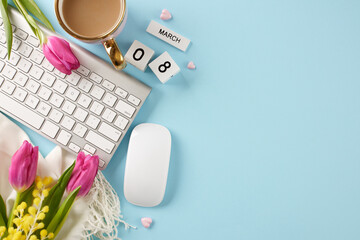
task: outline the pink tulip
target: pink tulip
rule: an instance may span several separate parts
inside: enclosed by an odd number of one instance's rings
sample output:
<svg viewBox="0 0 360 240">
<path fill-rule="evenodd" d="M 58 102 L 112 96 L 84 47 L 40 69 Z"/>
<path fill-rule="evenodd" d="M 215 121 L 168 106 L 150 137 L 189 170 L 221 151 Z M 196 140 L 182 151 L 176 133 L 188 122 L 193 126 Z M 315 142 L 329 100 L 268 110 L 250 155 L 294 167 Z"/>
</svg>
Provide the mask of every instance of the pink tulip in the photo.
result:
<svg viewBox="0 0 360 240">
<path fill-rule="evenodd" d="M 69 75 L 71 74 L 71 70 L 79 68 L 80 64 L 78 60 L 74 54 L 73 53 L 68 42 L 63 39 L 53 36 L 51 36 L 47 38 L 47 42 L 43 44 L 43 52 L 48 61 L 57 69 L 61 72 L 66 74 Z"/>
<path fill-rule="evenodd" d="M 16 152 L 12 157 L 11 161 L 11 165 L 9 169 L 9 182 L 14 189 L 18 192 L 22 192 L 29 188 L 33 183 L 35 179 L 36 175 L 38 160 L 38 147 L 33 147 L 29 142 L 25 140 L 20 148 Z"/>
<path fill-rule="evenodd" d="M 81 186 L 80 190 L 77 196 L 83 196 L 87 195 L 91 188 L 93 184 L 95 178 L 97 174 L 99 162 L 99 157 L 96 155 L 92 156 L 90 155 L 86 155 L 86 157 L 84 152 L 80 152 L 77 157 L 74 170 L 73 171 L 67 186 L 67 191 L 70 192 L 74 190 L 78 187 Z"/>
</svg>

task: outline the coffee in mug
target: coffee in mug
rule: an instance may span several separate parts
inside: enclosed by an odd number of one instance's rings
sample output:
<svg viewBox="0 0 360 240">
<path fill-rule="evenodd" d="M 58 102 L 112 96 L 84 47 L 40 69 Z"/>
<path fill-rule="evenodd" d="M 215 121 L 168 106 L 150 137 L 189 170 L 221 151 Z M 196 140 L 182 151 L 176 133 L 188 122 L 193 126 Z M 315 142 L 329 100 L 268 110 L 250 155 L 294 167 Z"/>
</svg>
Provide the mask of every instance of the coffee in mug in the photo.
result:
<svg viewBox="0 0 360 240">
<path fill-rule="evenodd" d="M 74 37 L 85 42 L 93 43 L 100 42 L 103 44 L 115 68 L 120 70 L 124 68 L 126 65 L 125 61 L 114 39 L 123 29 L 126 21 L 126 0 L 55 0 L 55 9 L 56 15 L 60 24 L 64 30 Z"/>
</svg>

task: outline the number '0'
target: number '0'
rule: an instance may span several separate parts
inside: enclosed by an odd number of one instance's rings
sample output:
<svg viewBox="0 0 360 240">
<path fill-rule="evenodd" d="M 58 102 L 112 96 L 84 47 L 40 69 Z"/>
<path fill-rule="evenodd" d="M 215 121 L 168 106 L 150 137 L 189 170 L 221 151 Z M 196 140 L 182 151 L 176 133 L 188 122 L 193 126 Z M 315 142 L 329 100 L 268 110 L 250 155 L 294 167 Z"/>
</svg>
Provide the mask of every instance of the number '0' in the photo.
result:
<svg viewBox="0 0 360 240">
<path fill-rule="evenodd" d="M 133 59 L 137 61 L 140 61 L 143 57 L 145 53 L 143 49 L 141 48 L 140 48 L 136 49 L 136 50 L 133 54 Z M 138 52 L 140 52 L 140 56 L 136 57 L 138 56 L 136 56 Z"/>
</svg>

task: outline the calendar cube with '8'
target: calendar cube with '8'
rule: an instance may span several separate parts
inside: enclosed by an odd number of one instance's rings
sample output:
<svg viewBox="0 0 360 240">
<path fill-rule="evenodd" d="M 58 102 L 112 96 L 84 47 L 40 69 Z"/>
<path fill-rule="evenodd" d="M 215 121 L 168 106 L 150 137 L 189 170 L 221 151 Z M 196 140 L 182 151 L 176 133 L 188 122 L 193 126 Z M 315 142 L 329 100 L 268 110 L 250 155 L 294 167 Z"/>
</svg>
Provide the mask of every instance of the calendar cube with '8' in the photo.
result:
<svg viewBox="0 0 360 240">
<path fill-rule="evenodd" d="M 166 83 L 167 81 L 181 71 L 179 67 L 167 52 L 166 51 L 149 64 L 150 69 L 152 70 L 157 77 L 162 83 Z"/>
</svg>

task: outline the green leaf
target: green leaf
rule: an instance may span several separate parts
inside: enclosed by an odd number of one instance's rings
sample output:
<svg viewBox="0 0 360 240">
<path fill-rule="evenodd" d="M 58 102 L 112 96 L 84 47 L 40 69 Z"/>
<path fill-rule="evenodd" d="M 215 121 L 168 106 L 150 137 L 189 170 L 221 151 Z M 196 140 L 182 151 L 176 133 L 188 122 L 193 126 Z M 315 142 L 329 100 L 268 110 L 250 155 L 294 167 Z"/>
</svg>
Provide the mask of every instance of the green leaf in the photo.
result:
<svg viewBox="0 0 360 240">
<path fill-rule="evenodd" d="M 28 23 L 33 32 L 38 38 L 40 41 L 41 46 L 45 41 L 46 40 L 46 36 L 44 34 L 38 26 L 34 18 L 30 15 L 28 13 L 26 9 L 20 0 L 13 0 L 14 4 L 15 4 L 19 11 L 24 17 L 25 19 Z"/>
<path fill-rule="evenodd" d="M 42 205 L 45 206 L 49 206 L 49 211 L 46 215 L 44 220 L 43 221 L 46 227 L 56 213 L 58 209 L 63 195 L 74 168 L 75 166 L 75 161 L 62 175 L 58 181 L 58 183 L 52 187 L 47 198 L 45 198 Z"/>
<path fill-rule="evenodd" d="M 75 200 L 78 193 L 80 189 L 80 186 L 71 192 L 60 207 L 56 214 L 51 221 L 47 228 L 48 233 L 53 232 L 56 238 L 56 236 L 61 229 L 66 220 Z"/>
<path fill-rule="evenodd" d="M 7 0 L 0 0 L 0 10 L 2 17 L 4 25 L 5 32 L 7 44 L 8 55 L 8 59 L 10 59 L 11 50 L 12 46 L 12 42 L 13 38 L 12 33 L 12 27 L 8 14 L 8 5 Z"/>
<path fill-rule="evenodd" d="M 28 188 L 28 189 L 23 192 L 20 193 L 18 192 L 11 212 L 10 213 L 8 220 L 8 228 L 12 226 L 13 226 L 13 222 L 12 222 L 14 218 L 14 214 L 13 213 L 17 206 L 23 202 L 26 202 L 28 206 L 32 205 L 32 192 L 35 186 L 34 183 Z"/>
<path fill-rule="evenodd" d="M 0 217 L 0 227 L 3 226 L 5 226 L 6 228 L 7 224 L 5 222 L 5 221 L 2 217 L 1 215 Z"/>
<path fill-rule="evenodd" d="M 7 222 L 6 207 L 5 203 L 1 195 L 0 196 L 0 226 L 7 226 Z"/>
<path fill-rule="evenodd" d="M 49 21 L 37 5 L 34 0 L 20 0 L 23 6 L 36 17 L 43 23 L 45 24 L 47 28 L 52 29 L 50 30 L 55 31 L 53 27 Z"/>
<path fill-rule="evenodd" d="M 27 206 L 31 206 L 33 204 L 33 200 L 34 198 L 32 194 L 33 191 L 35 187 L 35 183 L 33 183 L 28 189 L 21 193 L 19 203 L 26 202 Z"/>
</svg>

